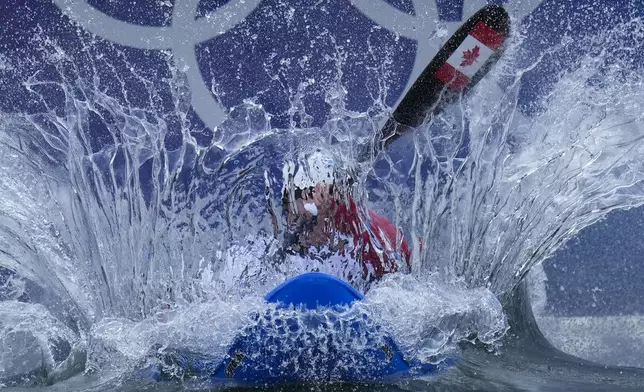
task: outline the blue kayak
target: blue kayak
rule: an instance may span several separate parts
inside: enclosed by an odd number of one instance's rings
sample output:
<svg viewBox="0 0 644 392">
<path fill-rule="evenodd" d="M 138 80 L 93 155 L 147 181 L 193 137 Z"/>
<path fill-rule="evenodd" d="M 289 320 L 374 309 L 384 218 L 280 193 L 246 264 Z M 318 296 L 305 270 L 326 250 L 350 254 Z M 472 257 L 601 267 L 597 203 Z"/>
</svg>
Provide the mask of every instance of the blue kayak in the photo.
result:
<svg viewBox="0 0 644 392">
<path fill-rule="evenodd" d="M 454 360 L 447 360 L 438 365 L 423 364 L 406 361 L 391 337 L 355 306 L 353 302 L 363 300 L 364 296 L 346 282 L 326 274 L 313 272 L 300 275 L 286 281 L 267 294 L 265 300 L 276 305 L 265 313 L 251 316 L 252 323 L 241 331 L 231 346 L 224 360 L 214 361 L 206 355 L 179 350 L 167 351 L 161 359 L 164 364 L 145 370 L 145 376 L 160 381 L 176 377 L 176 369 L 180 369 L 181 376 L 201 379 L 212 384 L 258 385 L 337 381 L 352 382 L 383 381 L 432 374 L 443 368 L 453 366 Z M 163 368 L 174 369 L 175 375 L 166 374 Z"/>
</svg>

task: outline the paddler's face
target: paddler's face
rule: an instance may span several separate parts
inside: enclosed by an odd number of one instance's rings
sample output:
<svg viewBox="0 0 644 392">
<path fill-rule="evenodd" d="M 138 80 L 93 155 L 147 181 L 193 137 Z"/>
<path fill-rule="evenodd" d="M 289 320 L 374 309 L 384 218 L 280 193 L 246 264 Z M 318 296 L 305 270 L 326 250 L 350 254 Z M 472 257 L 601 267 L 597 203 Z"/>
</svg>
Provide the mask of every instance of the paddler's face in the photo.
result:
<svg viewBox="0 0 644 392">
<path fill-rule="evenodd" d="M 313 190 L 308 189 L 302 192 L 302 196 L 297 198 L 289 207 L 288 217 L 287 220 L 290 227 L 300 233 L 300 241 L 302 246 L 322 246 L 330 240 L 336 206 L 334 198 L 331 194 L 331 186 L 327 184 L 322 183 L 317 185 Z"/>
</svg>

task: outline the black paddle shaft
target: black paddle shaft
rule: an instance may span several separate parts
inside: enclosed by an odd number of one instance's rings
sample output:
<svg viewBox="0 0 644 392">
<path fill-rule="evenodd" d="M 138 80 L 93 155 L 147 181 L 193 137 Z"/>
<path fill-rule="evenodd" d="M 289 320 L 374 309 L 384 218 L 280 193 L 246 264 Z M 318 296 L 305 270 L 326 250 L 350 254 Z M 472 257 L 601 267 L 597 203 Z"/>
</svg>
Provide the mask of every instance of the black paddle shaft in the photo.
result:
<svg viewBox="0 0 644 392">
<path fill-rule="evenodd" d="M 457 89 L 452 88 L 436 77 L 438 71 L 472 31 L 480 21 L 504 37 L 508 36 L 510 24 L 509 16 L 503 7 L 496 5 L 487 5 L 480 10 L 470 18 L 453 34 L 423 71 L 411 87 L 384 126 L 375 136 L 372 154 L 376 155 L 409 130 L 419 126 L 429 114 L 435 115 L 441 112 L 445 105 L 469 90 L 485 76 L 502 55 L 503 45 L 501 45 L 464 87 Z"/>
</svg>

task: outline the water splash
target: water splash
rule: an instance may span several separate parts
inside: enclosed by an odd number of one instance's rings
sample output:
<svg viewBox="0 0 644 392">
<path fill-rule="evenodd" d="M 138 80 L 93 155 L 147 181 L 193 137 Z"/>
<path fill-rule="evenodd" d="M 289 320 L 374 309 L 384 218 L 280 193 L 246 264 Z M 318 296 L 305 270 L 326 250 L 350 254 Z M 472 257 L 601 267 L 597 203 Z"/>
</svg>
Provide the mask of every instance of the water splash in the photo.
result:
<svg viewBox="0 0 644 392">
<path fill-rule="evenodd" d="M 631 66 L 637 46 L 632 37 L 642 35 L 642 20 L 636 19 L 600 37 L 579 42 L 565 41 L 551 52 L 568 50 L 575 45 L 591 48 L 571 72 L 561 71 L 551 93 L 543 98 L 543 111 L 532 118 L 522 117 L 518 110 L 519 81 L 523 74 L 539 64 L 543 57 L 526 69 L 517 69 L 515 64 L 522 52 L 511 47 L 495 76 L 484 80 L 468 100 L 451 108 L 444 116 L 432 119 L 413 135 L 413 141 L 400 149 L 413 148 L 415 161 L 410 165 L 398 162 L 401 155 L 395 150 L 376 164 L 375 180 L 387 192 L 374 195 L 374 204 L 396 206 L 396 221 L 408 222 L 415 248 L 415 274 L 441 273 L 448 280 L 461 279 L 470 287 L 487 287 L 497 294 L 509 291 L 534 264 L 542 261 L 558 247 L 581 229 L 600 219 L 613 209 L 642 205 L 642 167 L 640 158 L 644 144 L 642 76 Z M 502 93 L 495 87 L 495 83 L 509 78 L 508 88 Z"/>
<path fill-rule="evenodd" d="M 436 275 L 422 281 L 410 275 L 396 274 L 386 277 L 369 291 L 364 304 L 360 304 L 378 324 L 384 326 L 395 337 L 406 358 L 412 358 L 423 363 L 438 363 L 448 355 L 454 353 L 457 343 L 467 340 L 477 340 L 490 344 L 495 342 L 507 331 L 507 323 L 500 303 L 490 291 L 484 288 L 469 290 L 463 284 L 447 283 L 440 277 Z"/>
<path fill-rule="evenodd" d="M 508 327 L 495 294 L 510 290 L 534 263 L 540 262 L 573 234 L 613 209 L 641 205 L 642 103 L 642 79 L 623 64 L 618 52 L 633 49 L 619 44 L 625 35 L 644 36 L 638 19 L 586 44 L 601 49 L 584 58 L 573 72 L 561 75 L 540 114 L 528 120 L 517 114 L 518 80 L 527 69 L 516 70 L 512 56 L 519 56 L 520 36 L 496 75 L 482 82 L 471 97 L 417 130 L 408 141 L 414 158 L 411 165 L 392 151 L 377 162 L 355 162 L 355 153 L 367 144 L 382 119 L 383 99 L 378 97 L 368 113 L 352 113 L 344 108 L 345 90 L 336 84 L 329 85 L 327 100 L 332 109 L 330 118 L 322 128 L 270 129 L 270 117 L 252 99 L 232 110 L 229 120 L 214 134 L 196 126 L 185 79 L 162 52 L 157 59 L 166 77 L 160 87 L 128 67 L 128 54 L 112 47 L 121 63 L 109 64 L 94 38 L 83 37 L 86 63 L 81 67 L 53 41 L 38 42 L 47 59 L 45 67 L 31 60 L 1 59 L 3 76 L 18 81 L 35 105 L 28 111 L 0 115 L 0 164 L 4 174 L 0 179 L 0 266 L 34 287 L 26 305 L 15 294 L 0 309 L 12 317 L 1 327 L 14 333 L 34 333 L 39 346 L 53 352 L 51 341 L 62 341 L 87 353 L 86 369 L 119 375 L 141 365 L 156 344 L 181 346 L 221 355 L 250 312 L 262 312 L 261 293 L 299 271 L 296 265 L 274 262 L 279 252 L 281 163 L 326 147 L 358 181 L 352 190 L 354 197 L 392 215 L 404 227 L 414 248 L 411 275 L 394 275 L 373 286 L 361 307 L 393 334 L 408 357 L 430 363 L 453 351 L 456 343 L 476 337 L 483 342 L 495 342 Z M 300 87 L 293 98 L 292 124 L 308 124 Z M 509 87 L 501 94 L 494 85 L 503 78 L 510 78 Z M 140 87 L 137 98 L 123 86 L 136 82 Z M 61 361 L 48 361 L 44 368 L 54 369 Z M 106 85 L 106 71 L 118 83 Z"/>
</svg>

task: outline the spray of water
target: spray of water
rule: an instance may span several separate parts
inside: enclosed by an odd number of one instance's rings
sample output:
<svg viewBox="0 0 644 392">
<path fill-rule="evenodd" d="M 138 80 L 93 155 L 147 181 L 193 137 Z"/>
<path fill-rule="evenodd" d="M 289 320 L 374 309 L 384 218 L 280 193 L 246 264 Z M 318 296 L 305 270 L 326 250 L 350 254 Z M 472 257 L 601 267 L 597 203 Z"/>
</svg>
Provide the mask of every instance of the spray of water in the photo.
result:
<svg viewBox="0 0 644 392">
<path fill-rule="evenodd" d="M 580 41 L 564 40 L 552 53 L 580 46 L 591 50 L 575 66 L 574 70 L 553 75 L 558 81 L 538 105 L 544 108 L 532 118 L 523 118 L 518 109 L 519 79 L 551 53 L 546 53 L 527 69 L 516 68 L 515 61 L 523 53 L 515 48 L 522 38 L 517 36 L 498 72 L 481 83 L 469 99 L 453 107 L 443 116 L 431 119 L 413 135 L 414 160 L 412 165 L 401 164 L 395 150 L 376 164 L 376 180 L 387 191 L 374 196 L 375 203 L 385 203 L 396 206 L 397 221 L 408 222 L 414 241 L 416 262 L 414 273 L 423 276 L 434 273 L 462 281 L 469 287 L 486 287 L 498 294 L 511 289 L 534 264 L 544 260 L 558 247 L 581 229 L 600 219 L 613 209 L 642 205 L 642 167 L 640 158 L 644 144 L 642 75 L 633 69 L 633 59 L 638 45 L 624 45 L 643 33 L 641 20 L 636 19 L 599 37 Z M 503 93 L 498 92 L 495 83 L 510 79 L 509 86 Z"/>
<path fill-rule="evenodd" d="M 644 36 L 639 19 L 585 44 L 597 48 L 570 73 L 562 74 L 544 103 L 542 113 L 528 120 L 517 114 L 518 80 L 525 71 L 512 64 L 522 38 L 518 37 L 496 75 L 482 82 L 469 98 L 418 129 L 409 140 L 414 155 L 411 165 L 389 152 L 374 162 L 356 163 L 354 154 L 368 143 L 382 117 L 382 98 L 366 113 L 353 113 L 345 109 L 340 50 L 337 77 L 331 79 L 326 100 L 333 110 L 322 128 L 271 129 L 269 115 L 251 99 L 231 111 L 229 118 L 215 134 L 196 128 L 185 79 L 162 52 L 159 59 L 165 78 L 161 87 L 128 67 L 128 55 L 113 47 L 119 67 L 105 60 L 92 37 L 83 37 L 86 60 L 81 67 L 54 42 L 38 41 L 47 63 L 5 58 L 0 60 L 3 76 L 17 80 L 34 104 L 29 111 L 0 115 L 0 249 L 0 266 L 13 273 L 2 289 L 11 293 L 0 305 L 0 336 L 32 334 L 20 351 L 28 355 L 30 347 L 47 348 L 48 356 L 39 364 L 50 382 L 58 370 L 80 368 L 119 375 L 148 361 L 151 348 L 182 347 L 221 358 L 237 332 L 269 307 L 260 300 L 265 291 L 303 268 L 279 257 L 281 223 L 281 162 L 311 154 L 313 146 L 326 148 L 358 179 L 352 190 L 356 199 L 387 214 L 404 228 L 414 248 L 411 272 L 395 274 L 372 286 L 359 309 L 392 334 L 408 357 L 424 362 L 436 361 L 453 350 L 457 342 L 475 337 L 485 342 L 495 342 L 508 327 L 496 295 L 509 289 L 535 264 L 546 257 L 570 236 L 614 209 L 640 205 L 644 199 L 642 189 L 642 78 L 621 63 L 619 52 L 634 49 L 618 45 L 625 34 Z M 292 94 L 292 125 L 308 125 L 303 100 L 306 84 Z M 511 80 L 502 94 L 494 85 L 501 79 Z M 136 98 L 123 86 L 137 83 Z M 29 304 L 19 299 L 30 284 Z"/>
</svg>

